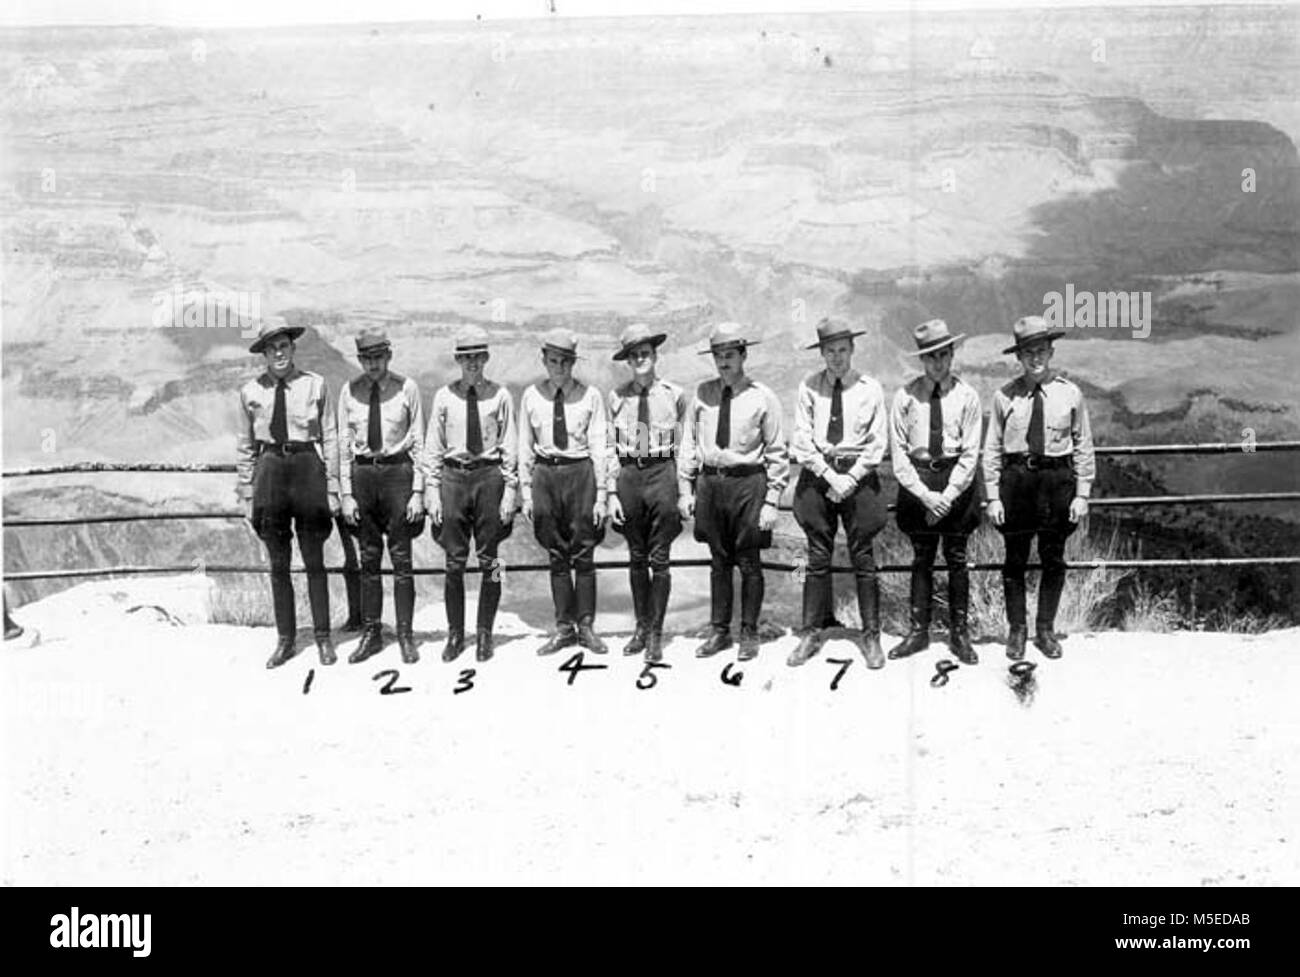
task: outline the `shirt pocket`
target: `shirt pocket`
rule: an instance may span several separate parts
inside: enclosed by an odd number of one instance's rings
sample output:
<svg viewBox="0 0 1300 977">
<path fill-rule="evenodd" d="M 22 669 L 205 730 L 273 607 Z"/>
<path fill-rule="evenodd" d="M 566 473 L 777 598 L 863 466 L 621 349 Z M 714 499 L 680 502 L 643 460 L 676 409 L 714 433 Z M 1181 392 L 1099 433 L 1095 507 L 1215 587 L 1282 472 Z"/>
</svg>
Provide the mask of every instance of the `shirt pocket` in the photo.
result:
<svg viewBox="0 0 1300 977">
<path fill-rule="evenodd" d="M 480 415 L 481 428 L 485 450 L 493 447 L 500 442 L 500 427 L 496 413 L 491 413 L 485 416 Z"/>
<path fill-rule="evenodd" d="M 322 427 L 320 418 L 322 407 L 322 391 L 314 391 L 309 395 L 306 407 L 308 415 L 304 420 L 308 440 L 315 441 L 322 439 Z"/>
</svg>

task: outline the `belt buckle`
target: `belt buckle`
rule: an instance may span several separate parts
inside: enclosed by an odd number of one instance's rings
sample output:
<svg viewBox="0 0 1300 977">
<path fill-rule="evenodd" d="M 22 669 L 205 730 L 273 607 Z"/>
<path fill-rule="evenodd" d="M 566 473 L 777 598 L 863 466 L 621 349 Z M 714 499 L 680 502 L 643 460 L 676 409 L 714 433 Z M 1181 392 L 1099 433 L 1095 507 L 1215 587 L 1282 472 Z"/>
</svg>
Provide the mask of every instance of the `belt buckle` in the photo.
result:
<svg viewBox="0 0 1300 977">
<path fill-rule="evenodd" d="M 1039 470 L 1039 465 L 1034 455 L 1030 454 L 1026 454 L 1025 459 L 1025 468 L 1030 471 L 1035 471 Z"/>
<path fill-rule="evenodd" d="M 638 455 L 635 459 L 635 465 L 638 470 L 644 470 L 648 464 L 648 458 Z"/>
<path fill-rule="evenodd" d="M 927 464 L 930 471 L 934 472 L 938 472 L 942 470 L 942 462 L 932 458 Z"/>
</svg>

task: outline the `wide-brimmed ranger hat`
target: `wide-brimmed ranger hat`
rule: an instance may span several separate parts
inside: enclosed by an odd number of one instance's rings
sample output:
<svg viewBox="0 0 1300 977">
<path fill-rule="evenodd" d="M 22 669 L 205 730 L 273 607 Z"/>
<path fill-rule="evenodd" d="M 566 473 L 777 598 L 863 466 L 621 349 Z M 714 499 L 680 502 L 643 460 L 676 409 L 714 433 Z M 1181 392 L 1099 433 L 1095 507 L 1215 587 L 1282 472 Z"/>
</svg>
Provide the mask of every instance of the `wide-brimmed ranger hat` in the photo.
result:
<svg viewBox="0 0 1300 977">
<path fill-rule="evenodd" d="M 364 328 L 355 339 L 356 349 L 358 356 L 379 353 L 391 350 L 391 343 L 386 334 L 381 328 Z"/>
<path fill-rule="evenodd" d="M 1015 354 L 1028 345 L 1043 340 L 1053 341 L 1065 335 L 1065 330 L 1058 328 L 1054 329 L 1050 327 L 1042 316 L 1028 316 L 1017 320 L 1013 325 L 1013 337 L 1015 341 L 1012 346 L 1003 349 L 1003 354 Z"/>
<path fill-rule="evenodd" d="M 542 353 L 551 352 L 558 353 L 571 359 L 580 359 L 576 351 L 578 342 L 576 335 L 570 330 L 563 328 L 558 328 L 549 331 L 543 335 Z"/>
<path fill-rule="evenodd" d="M 818 349 L 829 343 L 843 339 L 851 339 L 857 336 L 866 334 L 867 330 L 855 330 L 847 323 L 841 320 L 825 316 L 817 325 L 816 330 L 818 338 L 816 342 L 807 346 L 806 349 Z"/>
<path fill-rule="evenodd" d="M 257 337 L 249 348 L 249 353 L 261 353 L 271 339 L 284 335 L 295 341 L 306 331 L 304 326 L 291 326 L 282 318 L 278 316 L 272 316 L 262 320 Z"/>
<path fill-rule="evenodd" d="M 666 333 L 653 333 L 649 325 L 642 323 L 635 323 L 628 326 L 619 337 L 620 349 L 614 353 L 612 358 L 617 361 L 627 360 L 632 350 L 639 346 L 647 343 L 657 349 L 667 338 Z"/>
<path fill-rule="evenodd" d="M 488 352 L 488 334 L 483 328 L 476 325 L 467 325 L 456 333 L 454 341 L 453 355 L 468 355 Z"/>
<path fill-rule="evenodd" d="M 749 339 L 745 334 L 745 327 L 738 322 L 724 322 L 716 325 L 710 336 L 708 349 L 700 351 L 700 355 L 708 355 L 733 349 L 744 349 L 748 346 L 760 344 L 760 340 Z"/>
<path fill-rule="evenodd" d="M 966 334 L 952 334 L 946 322 L 941 319 L 933 319 L 918 325 L 913 331 L 914 338 L 918 348 L 909 355 L 921 356 L 955 345 L 966 338 Z"/>
</svg>

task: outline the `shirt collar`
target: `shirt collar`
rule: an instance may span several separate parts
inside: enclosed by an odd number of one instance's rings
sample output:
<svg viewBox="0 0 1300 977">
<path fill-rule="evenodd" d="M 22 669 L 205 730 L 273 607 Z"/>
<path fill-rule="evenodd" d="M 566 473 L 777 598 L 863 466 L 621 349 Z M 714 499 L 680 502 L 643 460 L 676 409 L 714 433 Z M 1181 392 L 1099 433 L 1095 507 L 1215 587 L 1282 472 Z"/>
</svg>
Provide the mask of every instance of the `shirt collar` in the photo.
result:
<svg viewBox="0 0 1300 977">
<path fill-rule="evenodd" d="M 1034 388 L 1034 383 L 1030 380 L 1026 374 L 1022 373 L 1018 379 L 1021 390 L 1028 394 L 1032 392 Z M 1040 384 L 1045 388 L 1054 381 L 1060 377 L 1059 372 L 1053 368 L 1049 368 Z"/>
<path fill-rule="evenodd" d="M 733 397 L 749 388 L 754 382 L 748 374 L 745 374 L 741 380 L 731 386 Z M 715 377 L 715 381 L 718 385 L 719 395 L 727 386 L 723 381 L 721 377 Z"/>
<path fill-rule="evenodd" d="M 941 396 L 946 394 L 951 391 L 957 380 L 956 375 L 950 372 L 943 382 L 939 384 Z M 922 383 L 922 390 L 927 400 L 932 395 L 935 384 L 926 374 L 921 377 Z"/>
<path fill-rule="evenodd" d="M 284 379 L 287 385 L 303 374 L 303 371 L 295 364 L 283 378 L 277 378 L 268 368 L 264 374 L 269 384 L 272 388 L 277 384 L 279 379 Z"/>
<path fill-rule="evenodd" d="M 552 382 L 549 377 L 543 382 L 543 388 L 548 400 L 554 398 L 557 389 L 562 389 L 566 398 L 570 396 L 577 385 L 578 381 L 571 377 L 567 383 L 568 384 L 558 385 Z"/>
<path fill-rule="evenodd" d="M 862 376 L 856 369 L 850 367 L 841 379 L 842 387 L 846 389 L 856 384 Z M 833 389 L 836 378 L 831 375 L 829 369 L 823 369 L 823 378 L 827 389 Z"/>
</svg>

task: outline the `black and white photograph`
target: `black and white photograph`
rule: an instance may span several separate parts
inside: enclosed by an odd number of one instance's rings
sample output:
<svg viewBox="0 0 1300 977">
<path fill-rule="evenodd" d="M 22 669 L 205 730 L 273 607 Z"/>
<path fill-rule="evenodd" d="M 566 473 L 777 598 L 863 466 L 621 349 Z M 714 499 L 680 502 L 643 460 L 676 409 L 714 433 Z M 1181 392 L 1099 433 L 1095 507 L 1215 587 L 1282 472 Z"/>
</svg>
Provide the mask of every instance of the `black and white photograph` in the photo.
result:
<svg viewBox="0 0 1300 977">
<path fill-rule="evenodd" d="M 1300 5 L 788 0 L 486 0 L 329 2 L 20 0 L 0 11 L 0 278 L 4 635 L 0 661 L 0 885 L 7 887 L 735 886 L 1266 888 L 1300 885 L 1300 659 Z M 41 938 L 54 947 L 109 945 L 72 900 Z M 1246 920 L 1213 930 L 1215 953 L 1250 948 Z M 1147 916 L 1116 917 L 1103 939 L 1149 936 Z"/>
</svg>

